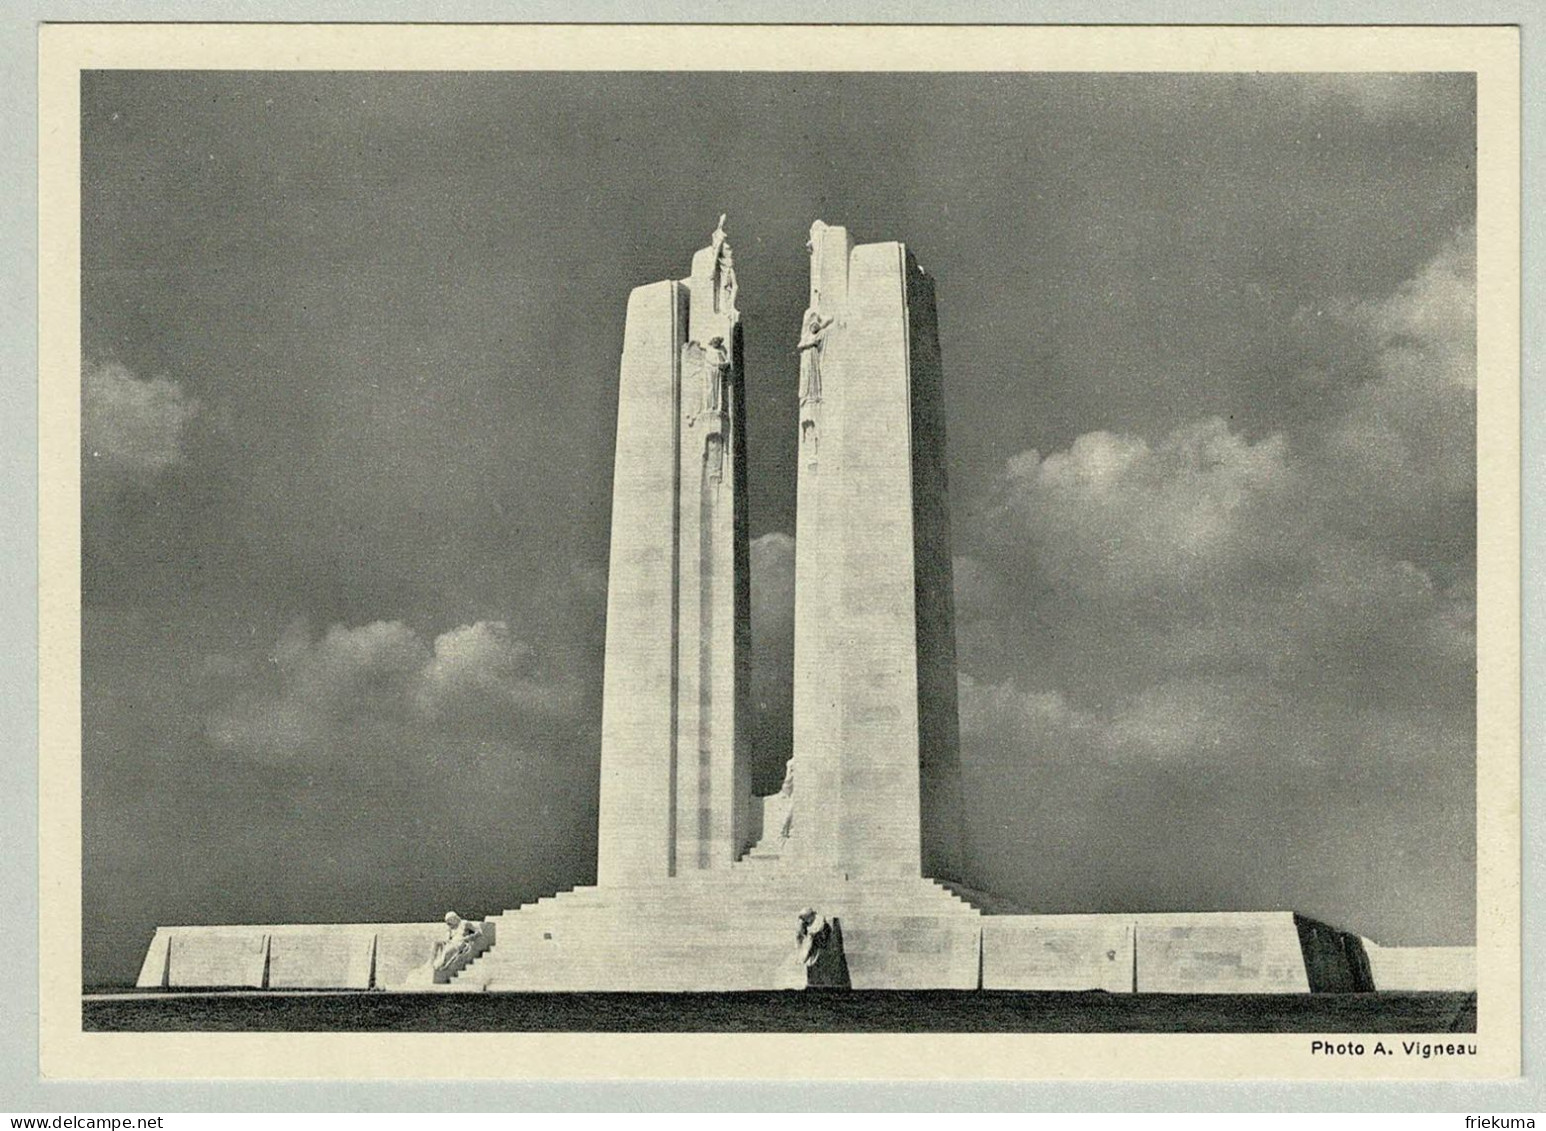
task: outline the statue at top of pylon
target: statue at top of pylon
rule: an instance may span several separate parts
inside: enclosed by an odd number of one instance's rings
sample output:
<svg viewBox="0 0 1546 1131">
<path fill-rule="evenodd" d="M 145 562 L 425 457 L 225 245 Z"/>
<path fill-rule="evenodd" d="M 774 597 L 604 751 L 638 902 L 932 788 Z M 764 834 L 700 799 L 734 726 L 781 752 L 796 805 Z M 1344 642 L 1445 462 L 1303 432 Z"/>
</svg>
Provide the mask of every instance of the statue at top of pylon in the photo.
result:
<svg viewBox="0 0 1546 1131">
<path fill-rule="evenodd" d="M 714 290 L 714 309 L 718 312 L 727 314 L 734 310 L 737 287 L 732 249 L 728 243 L 725 228 L 726 214 L 720 214 L 715 230 L 711 235 L 711 247 L 714 252 L 715 285 Z"/>
</svg>

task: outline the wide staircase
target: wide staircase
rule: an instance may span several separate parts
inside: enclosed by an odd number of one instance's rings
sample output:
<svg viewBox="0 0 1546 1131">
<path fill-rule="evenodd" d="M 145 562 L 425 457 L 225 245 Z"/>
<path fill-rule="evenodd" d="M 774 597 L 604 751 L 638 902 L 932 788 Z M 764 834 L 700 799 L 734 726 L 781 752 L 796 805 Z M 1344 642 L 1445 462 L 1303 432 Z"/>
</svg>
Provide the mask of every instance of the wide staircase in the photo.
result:
<svg viewBox="0 0 1546 1131">
<path fill-rule="evenodd" d="M 719 991 L 803 989 L 805 973 L 797 952 L 798 914 L 808 906 L 838 924 L 853 988 L 976 988 L 980 979 L 980 915 L 972 905 L 934 881 L 923 879 L 860 880 L 796 873 L 780 866 L 775 855 L 749 855 L 725 870 L 613 888 L 579 887 L 494 916 L 496 944 L 465 968 L 446 988 L 461 991 Z"/>
</svg>

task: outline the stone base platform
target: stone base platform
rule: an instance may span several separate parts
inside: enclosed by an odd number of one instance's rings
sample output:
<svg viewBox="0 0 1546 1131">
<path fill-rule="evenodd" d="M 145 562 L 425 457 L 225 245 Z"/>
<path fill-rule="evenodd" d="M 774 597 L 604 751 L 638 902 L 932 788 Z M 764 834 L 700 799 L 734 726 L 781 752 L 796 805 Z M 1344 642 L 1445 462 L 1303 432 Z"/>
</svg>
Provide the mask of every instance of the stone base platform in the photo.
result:
<svg viewBox="0 0 1546 1131">
<path fill-rule="evenodd" d="M 776 857 L 748 858 L 728 870 L 629 885 L 578 888 L 490 917 L 485 924 L 491 945 L 446 984 L 433 985 L 426 966 L 446 929 L 439 923 L 403 924 L 159 927 L 137 981 L 140 988 L 370 989 L 454 992 L 727 992 L 804 989 L 807 976 L 797 950 L 798 913 L 811 906 L 839 931 L 849 979 L 854 990 L 1002 990 L 1198 994 L 1475 990 L 1474 947 L 1388 948 L 1291 912 L 1054 915 L 986 914 L 951 889 L 926 879 L 862 880 L 784 870 Z"/>
</svg>

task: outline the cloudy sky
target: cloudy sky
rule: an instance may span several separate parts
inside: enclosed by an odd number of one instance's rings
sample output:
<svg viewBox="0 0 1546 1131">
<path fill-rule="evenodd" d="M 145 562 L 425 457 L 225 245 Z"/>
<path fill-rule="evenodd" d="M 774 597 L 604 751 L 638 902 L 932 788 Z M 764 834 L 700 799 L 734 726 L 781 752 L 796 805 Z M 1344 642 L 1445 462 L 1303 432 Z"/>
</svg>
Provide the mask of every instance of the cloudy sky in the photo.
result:
<svg viewBox="0 0 1546 1131">
<path fill-rule="evenodd" d="M 156 923 L 398 920 L 493 912 L 594 876 L 601 669 L 617 363 L 629 288 L 682 274 L 723 210 L 735 246 L 747 343 L 758 782 L 771 791 L 788 753 L 798 329 L 810 221 L 844 223 L 863 240 L 906 240 L 937 281 L 946 372 L 970 881 L 1044 911 L 1297 908 L 1389 943 L 1468 943 L 1474 932 L 1474 88 L 1469 76 L 369 75 L 96 72 L 83 80 L 84 934 L 87 981 L 131 979 Z"/>
</svg>

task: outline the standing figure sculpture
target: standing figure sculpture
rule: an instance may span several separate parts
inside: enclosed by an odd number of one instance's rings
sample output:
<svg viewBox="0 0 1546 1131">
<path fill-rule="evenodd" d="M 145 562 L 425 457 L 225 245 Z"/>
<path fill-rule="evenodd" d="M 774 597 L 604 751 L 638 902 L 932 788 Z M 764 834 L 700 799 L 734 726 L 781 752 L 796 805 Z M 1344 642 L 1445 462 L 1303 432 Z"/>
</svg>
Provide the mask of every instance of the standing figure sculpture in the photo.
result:
<svg viewBox="0 0 1546 1131">
<path fill-rule="evenodd" d="M 729 359 L 723 336 L 715 336 L 709 340 L 704 350 L 704 363 L 701 412 L 706 413 L 722 413 L 724 409 L 724 382 L 729 366 Z"/>
<path fill-rule="evenodd" d="M 724 227 L 726 215 L 721 213 L 715 230 L 710 237 L 715 259 L 714 309 L 718 312 L 727 312 L 734 309 L 737 287 L 732 250 L 727 241 L 727 234 Z"/>
<path fill-rule="evenodd" d="M 784 801 L 785 813 L 779 829 L 779 836 L 781 841 L 788 841 L 792 832 L 794 816 L 793 800 L 794 784 L 794 760 L 792 756 L 786 763 L 785 775 L 778 794 Z"/>
<path fill-rule="evenodd" d="M 821 300 L 819 280 L 823 279 L 823 257 L 822 253 L 823 239 L 828 226 L 822 220 L 817 220 L 812 223 L 806 245 L 806 249 L 811 257 L 811 282 L 810 303 L 813 308 L 819 305 Z"/>
<path fill-rule="evenodd" d="M 802 334 L 796 350 L 800 355 L 800 376 L 799 393 L 801 442 L 816 440 L 816 424 L 815 406 L 821 402 L 821 380 L 820 357 L 826 335 L 833 322 L 832 318 L 822 319 L 815 308 L 806 310 L 802 320 Z"/>
<path fill-rule="evenodd" d="M 729 354 L 722 336 L 714 336 L 703 348 L 703 366 L 700 411 L 691 418 L 691 424 L 702 422 L 704 429 L 704 454 L 707 478 L 715 484 L 722 482 L 727 420 L 726 383 L 730 366 Z"/>
</svg>

